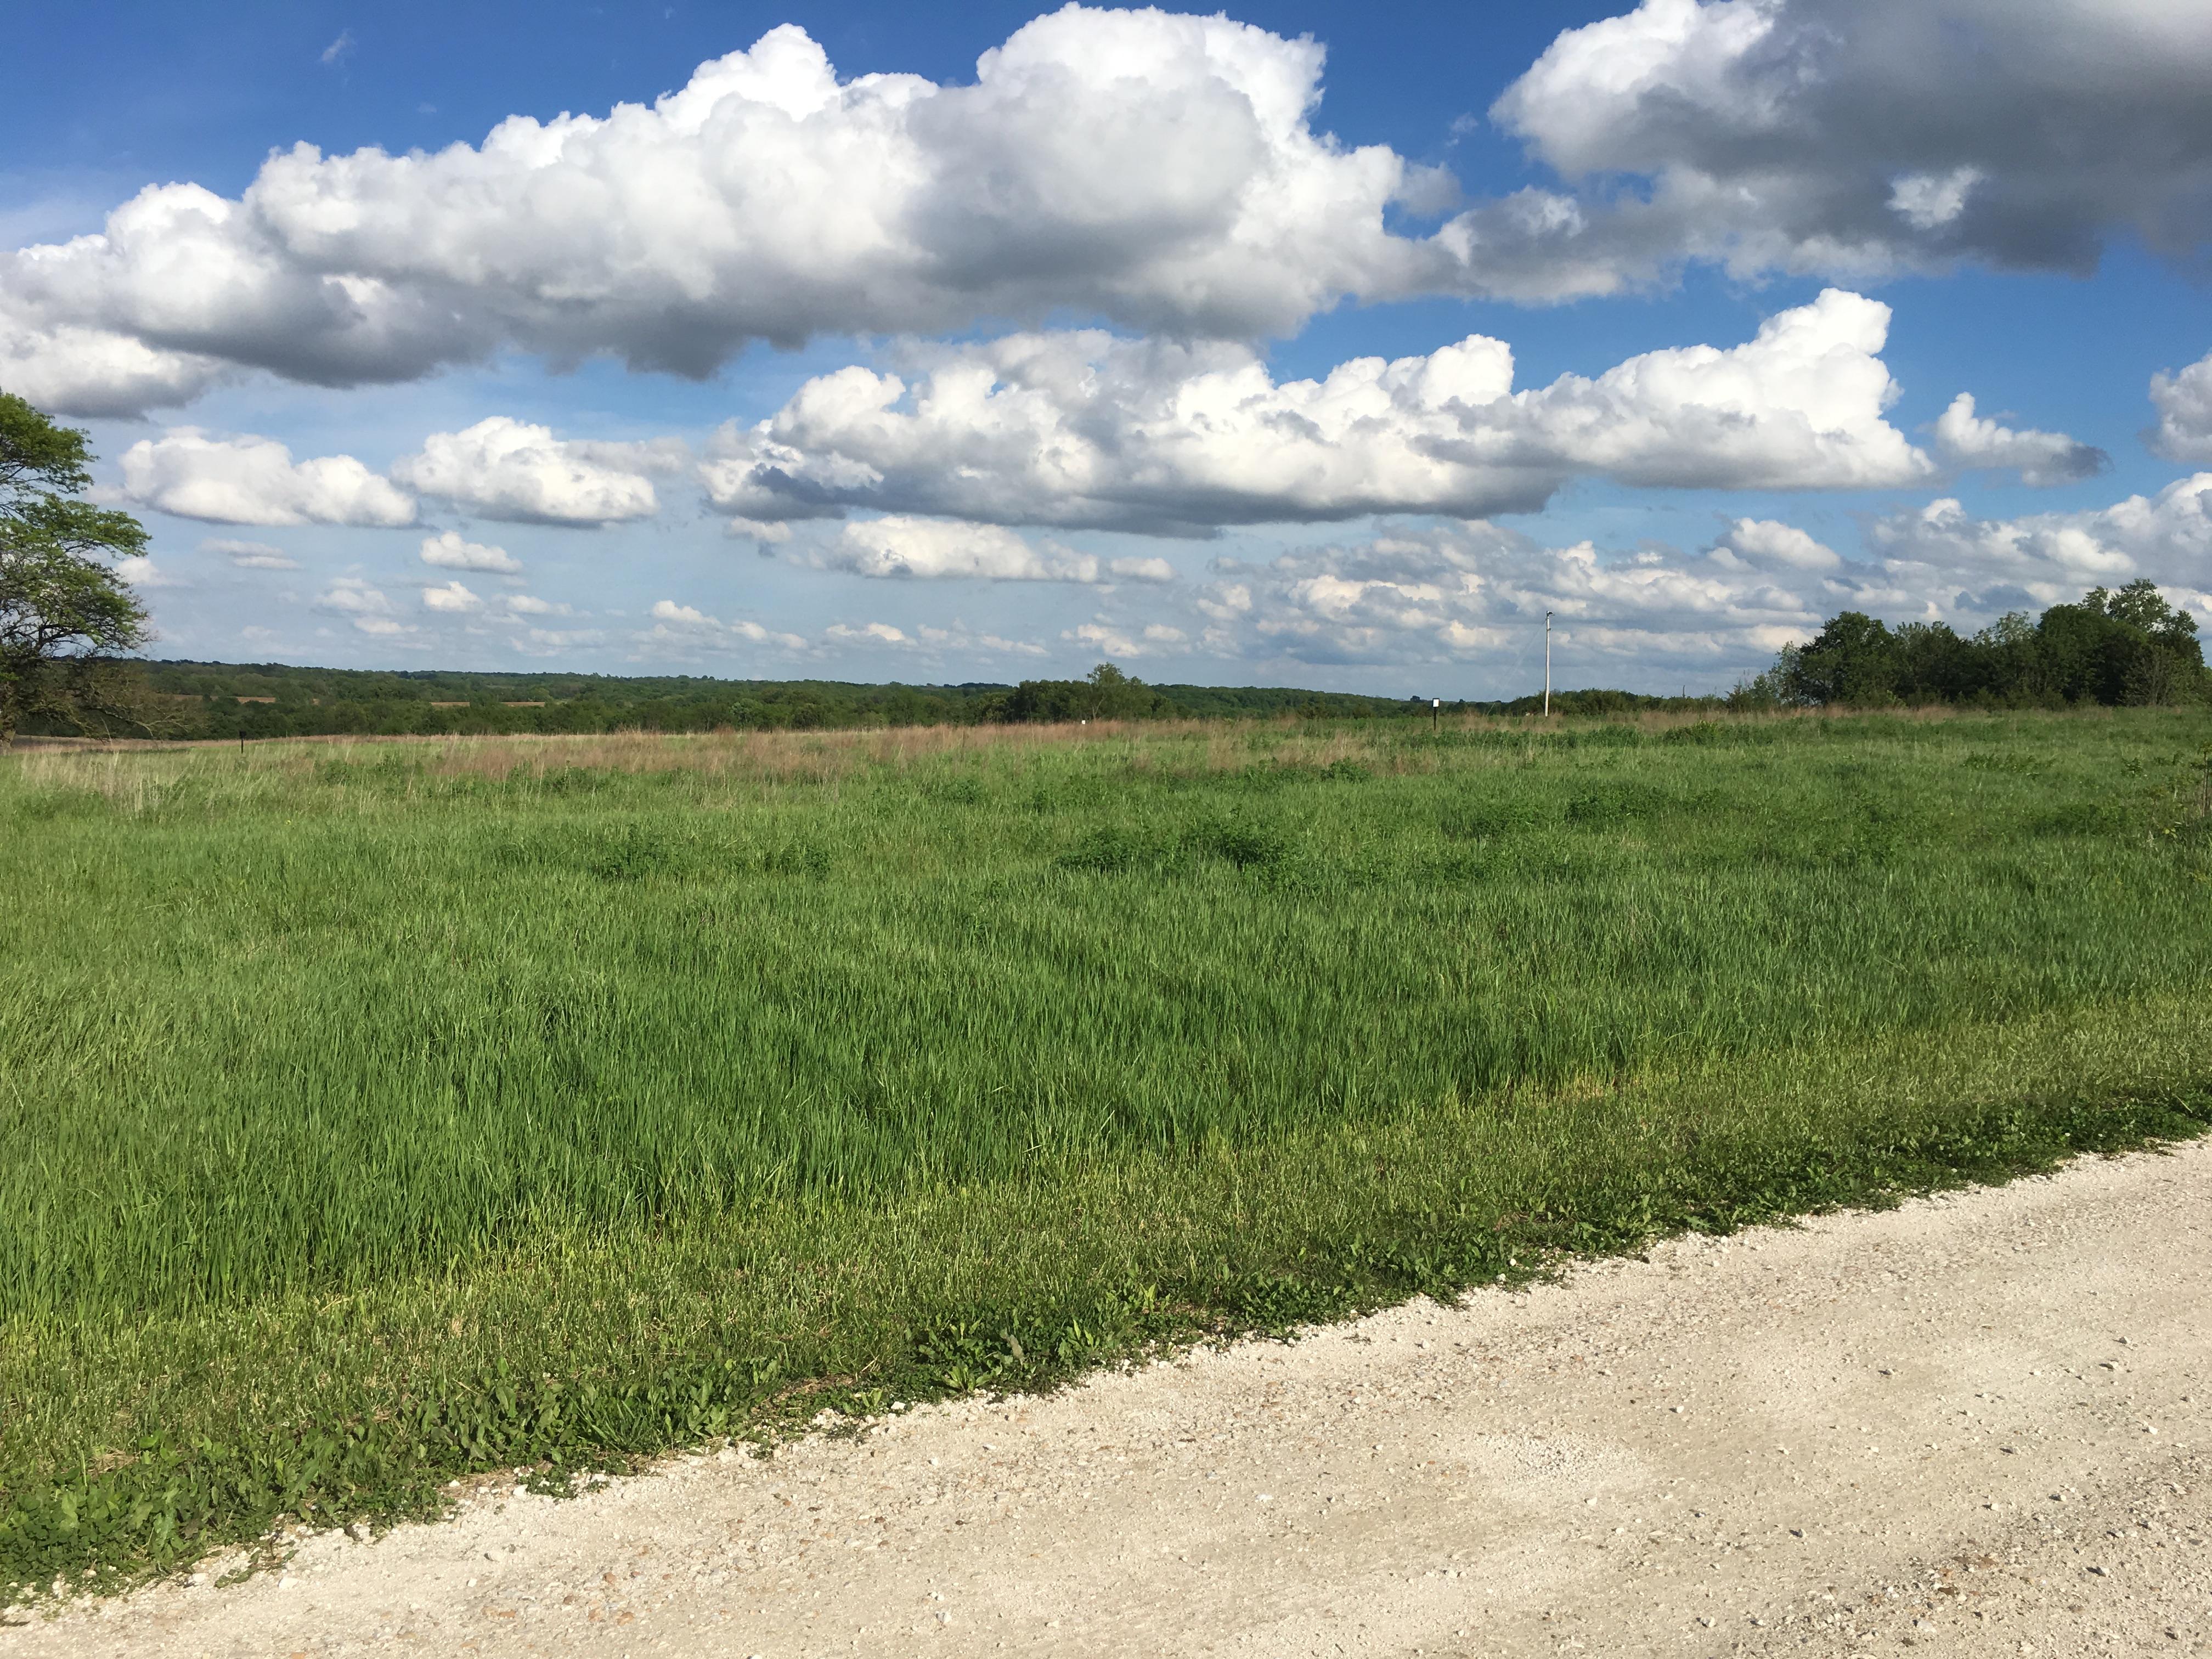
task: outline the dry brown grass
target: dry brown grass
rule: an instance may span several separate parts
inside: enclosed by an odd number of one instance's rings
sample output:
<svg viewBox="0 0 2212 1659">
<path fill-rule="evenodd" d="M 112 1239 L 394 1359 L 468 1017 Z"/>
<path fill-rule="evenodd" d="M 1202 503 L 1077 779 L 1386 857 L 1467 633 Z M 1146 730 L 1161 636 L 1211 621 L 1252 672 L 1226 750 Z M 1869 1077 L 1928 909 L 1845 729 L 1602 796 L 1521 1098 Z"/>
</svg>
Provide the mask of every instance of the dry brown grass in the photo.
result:
<svg viewBox="0 0 2212 1659">
<path fill-rule="evenodd" d="M 350 736 L 181 743 L 131 739 L 23 739 L 9 760 L 34 787 L 89 790 L 138 811 L 155 805 L 181 781 L 208 766 L 273 785 L 331 759 L 357 756 L 363 763 L 397 744 L 414 751 L 425 776 L 530 781 L 574 769 L 629 774 L 692 773 L 732 783 L 836 785 L 860 772 L 973 758 L 981 763 L 1076 745 L 1112 745 L 1133 769 L 1183 774 L 1233 772 L 1263 759 L 1314 769 L 1348 761 L 1389 774 L 1419 774 L 1468 763 L 1469 756 L 1401 740 L 1419 728 L 1395 720 L 1359 725 L 1311 723 L 1287 715 L 1263 720 L 1097 721 L 1047 725 L 912 726 L 836 732 L 617 732 L 589 735 Z M 1860 718 L 1849 713 L 1809 710 L 1755 714 L 1643 712 L 1594 720 L 1447 714 L 1440 724 L 1455 732 L 1538 735 L 1565 726 L 1627 725 L 1654 733 L 1702 723 L 1742 724 Z M 1895 711 L 1892 717 L 1932 722 L 1977 718 L 1971 711 L 1935 708 Z"/>
</svg>

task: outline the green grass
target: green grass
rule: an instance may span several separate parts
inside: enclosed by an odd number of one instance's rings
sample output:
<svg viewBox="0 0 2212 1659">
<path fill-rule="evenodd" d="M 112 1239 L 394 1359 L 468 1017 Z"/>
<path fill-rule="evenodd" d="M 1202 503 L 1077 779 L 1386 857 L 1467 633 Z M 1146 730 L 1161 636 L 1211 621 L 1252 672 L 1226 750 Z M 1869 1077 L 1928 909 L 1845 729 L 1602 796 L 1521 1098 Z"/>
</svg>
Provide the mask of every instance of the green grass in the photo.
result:
<svg viewBox="0 0 2212 1659">
<path fill-rule="evenodd" d="M 1151 1344 L 1284 1324 L 1532 1272 L 1554 1255 L 2045 1166 L 2067 1153 L 2195 1134 L 2212 1116 L 2212 841 L 2203 714 L 2129 714 L 1401 731 L 1312 726 L 293 745 L 0 760 L 0 1587 L 166 1568 L 276 1521 L 423 1512 L 467 1472 L 531 1466 L 551 1480 L 672 1446 L 976 1386 L 1041 1386 Z"/>
</svg>

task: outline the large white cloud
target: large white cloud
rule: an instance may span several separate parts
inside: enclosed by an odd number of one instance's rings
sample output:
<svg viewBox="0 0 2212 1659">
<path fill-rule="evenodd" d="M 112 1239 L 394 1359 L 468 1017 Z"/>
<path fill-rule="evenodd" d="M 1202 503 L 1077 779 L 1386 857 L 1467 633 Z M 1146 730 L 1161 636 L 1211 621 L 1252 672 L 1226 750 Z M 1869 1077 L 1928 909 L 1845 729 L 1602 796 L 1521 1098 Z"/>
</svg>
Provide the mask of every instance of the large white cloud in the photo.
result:
<svg viewBox="0 0 2212 1659">
<path fill-rule="evenodd" d="M 295 526 L 308 523 L 387 527 L 404 526 L 416 521 L 415 501 L 350 455 L 293 460 L 288 447 L 272 439 L 251 434 L 223 438 L 188 426 L 133 444 L 120 458 L 125 489 L 135 502 L 169 514 L 213 522 L 269 526 Z"/>
<path fill-rule="evenodd" d="M 1124 340 L 1097 331 L 1017 336 L 972 345 L 915 349 L 915 381 L 854 367 L 809 380 L 776 415 L 750 428 L 727 426 L 717 434 L 704 475 L 714 505 L 753 523 L 837 514 L 852 506 L 985 521 L 1203 535 L 1227 524 L 1340 520 L 1381 511 L 1474 515 L 1537 509 L 1571 477 L 1594 474 L 1641 485 L 1784 489 L 1905 486 L 1933 477 L 1936 465 L 1883 416 L 1897 390 L 1880 358 L 1890 314 L 1882 303 L 1832 289 L 1771 319 L 1744 345 L 1664 349 L 1628 360 L 1594 380 L 1568 374 L 1544 387 L 1514 392 L 1511 351 L 1504 343 L 1476 335 L 1420 358 L 1352 360 L 1322 380 L 1278 383 L 1249 349 Z"/>
<path fill-rule="evenodd" d="M 1715 260 L 1745 276 L 1778 270 L 1843 276 L 1940 267 L 1965 258 L 2003 266 L 2087 270 L 2111 235 L 2127 233 L 2177 259 L 2202 255 L 2212 232 L 2212 27 L 2199 0 L 1644 0 L 1631 12 L 1565 32 L 1493 106 L 1492 118 L 1568 185 L 1477 205 L 1446 228 L 1473 283 L 1540 300 L 1609 291 L 1657 278 L 1683 259 Z"/>
<path fill-rule="evenodd" d="M 64 413 L 115 415 L 185 401 L 241 368 L 332 386 L 407 380 L 512 345 L 567 362 L 606 352 L 637 367 L 701 375 L 753 340 L 791 345 L 821 333 L 935 332 L 1076 313 L 1188 340 L 1282 334 L 1339 301 L 1449 293 L 1547 303 L 1660 281 L 1686 261 L 1853 278 L 1960 261 L 2085 270 L 2116 232 L 2186 260 L 2212 240 L 2212 36 L 2200 0 L 1645 0 L 1632 12 L 1562 33 L 1491 112 L 1557 179 L 1476 204 L 1427 236 L 1392 228 L 1390 206 L 1428 209 L 1452 183 L 1381 146 L 1348 147 L 1312 126 L 1324 49 L 1225 19 L 1067 7 L 1033 21 L 980 59 L 969 85 L 875 74 L 841 82 L 817 43 L 791 25 L 698 69 L 682 90 L 599 116 L 509 117 L 481 143 L 427 154 L 279 152 L 236 199 L 188 182 L 149 187 L 92 235 L 0 256 L 0 382 Z"/>
<path fill-rule="evenodd" d="M 437 433 L 426 439 L 421 451 L 394 464 L 393 477 L 423 494 L 437 496 L 479 516 L 502 520 L 586 526 L 651 517 L 660 506 L 651 475 L 679 467 L 687 457 L 679 441 L 662 441 L 642 444 L 560 440 L 546 427 L 495 416 L 457 433 Z"/>
<path fill-rule="evenodd" d="M 836 541 L 816 556 L 822 567 L 872 577 L 926 579 L 969 578 L 997 580 L 1057 581 L 1087 584 L 1128 580 L 1161 582 L 1173 580 L 1173 567 L 1158 557 L 1109 558 L 1077 552 L 1051 542 L 1038 547 L 1010 531 L 995 526 L 893 515 L 844 525 Z"/>
<path fill-rule="evenodd" d="M 2023 481 L 2033 487 L 2081 481 L 2107 469 L 2111 461 L 2104 452 L 2061 434 L 2032 429 L 2017 430 L 1977 415 L 1974 396 L 1961 392 L 1939 418 L 1934 430 L 1937 451 L 1946 461 L 1960 467 L 2017 469 Z"/>
<path fill-rule="evenodd" d="M 2157 426 L 2145 435 L 2152 450 L 2165 458 L 2183 464 L 2212 464 L 2212 353 L 2177 373 L 2154 375 L 2149 393 L 2159 416 Z"/>
<path fill-rule="evenodd" d="M 601 116 L 510 117 L 480 144 L 396 156 L 374 149 L 328 157 L 305 144 L 272 156 L 236 200 L 191 184 L 152 187 L 112 214 L 103 233 L 0 258 L 0 295 L 25 353 L 58 330 L 96 329 L 176 358 L 137 374 L 147 404 L 187 395 L 198 363 L 245 365 L 331 385 L 408 379 L 510 343 L 563 361 L 611 351 L 634 366 L 702 374 L 751 340 L 792 345 L 819 332 L 933 331 L 1073 309 L 1138 327 L 1231 337 L 1288 330 L 1349 292 L 1399 292 L 1413 280 L 1418 244 L 1385 230 L 1386 205 L 1433 184 L 1385 147 L 1348 149 L 1310 128 L 1323 48 L 1226 20 L 1067 8 L 1033 21 L 980 60 L 969 86 L 878 74 L 841 82 L 818 45 L 792 25 L 699 69 L 682 90 Z M 122 402 L 130 377 L 108 368 L 76 390 L 49 377 L 47 398 L 64 410 Z"/>
</svg>

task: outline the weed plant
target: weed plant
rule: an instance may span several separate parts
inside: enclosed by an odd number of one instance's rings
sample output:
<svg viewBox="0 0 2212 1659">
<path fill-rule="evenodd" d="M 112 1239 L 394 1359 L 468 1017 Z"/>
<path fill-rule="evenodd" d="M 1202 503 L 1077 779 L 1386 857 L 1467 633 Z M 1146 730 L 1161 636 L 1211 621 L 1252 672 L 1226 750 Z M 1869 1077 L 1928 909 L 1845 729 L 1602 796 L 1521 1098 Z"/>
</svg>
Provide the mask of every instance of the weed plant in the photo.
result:
<svg viewBox="0 0 2212 1659">
<path fill-rule="evenodd" d="M 497 739 L 24 755 L 1 763 L 0 1587 L 166 1569 L 276 1522 L 422 1512 L 470 1473 L 520 1468 L 545 1482 L 688 1443 L 973 1387 L 1040 1387 L 1150 1346 L 1287 1323 L 1531 1273 L 1556 1255 L 2042 1166 L 2071 1152 L 2193 1134 L 2212 1114 L 2212 791 L 2203 714 L 1449 726 L 1437 732 L 1317 724 L 671 738 Z"/>
</svg>

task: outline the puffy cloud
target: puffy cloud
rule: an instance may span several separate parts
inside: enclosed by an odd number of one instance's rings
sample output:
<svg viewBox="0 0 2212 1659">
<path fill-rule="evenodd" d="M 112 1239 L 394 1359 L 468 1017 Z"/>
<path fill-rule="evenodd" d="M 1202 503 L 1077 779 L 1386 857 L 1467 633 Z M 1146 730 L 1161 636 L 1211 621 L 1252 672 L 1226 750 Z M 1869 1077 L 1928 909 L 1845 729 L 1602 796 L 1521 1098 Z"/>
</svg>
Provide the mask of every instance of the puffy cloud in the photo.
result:
<svg viewBox="0 0 2212 1659">
<path fill-rule="evenodd" d="M 1109 622 L 1092 621 L 1063 631 L 1062 640 L 1110 657 L 1127 659 L 1155 655 L 1183 655 L 1188 649 L 1191 636 L 1182 629 L 1156 623 L 1139 628 L 1126 628 Z"/>
<path fill-rule="evenodd" d="M 559 440 L 548 428 L 495 416 L 458 433 L 433 434 L 420 452 L 393 465 L 393 477 L 423 494 L 438 496 L 481 517 L 513 521 L 589 526 L 653 516 L 659 504 L 649 472 L 671 471 L 686 459 L 680 441 L 635 444 Z"/>
<path fill-rule="evenodd" d="M 1476 516 L 1539 508 L 1569 477 L 1587 473 L 1643 485 L 1773 489 L 1894 486 L 1925 480 L 1936 468 L 1882 414 L 1897 391 L 1880 358 L 1891 313 L 1881 303 L 1835 289 L 1768 319 L 1748 343 L 1663 349 L 1628 360 L 1593 380 L 1569 374 L 1541 388 L 1514 392 L 1510 349 L 1479 335 L 1424 356 L 1348 361 L 1323 380 L 1275 383 L 1257 356 L 1243 347 L 1123 340 L 1097 331 L 1018 335 L 977 344 L 914 349 L 917 382 L 852 367 L 808 380 L 777 415 L 749 429 L 727 425 L 716 434 L 703 475 L 714 505 L 753 522 L 822 516 L 859 507 L 981 521 L 1203 535 L 1232 524 L 1339 520 L 1380 511 Z"/>
<path fill-rule="evenodd" d="M 1783 522 L 1747 519 L 1735 519 L 1716 543 L 1711 553 L 1717 561 L 1730 568 L 1784 567 L 1804 571 L 1829 571 L 1839 568 L 1843 562 L 1840 556 L 1802 530 Z"/>
<path fill-rule="evenodd" d="M 914 641 L 904 631 L 890 624 L 877 622 L 855 627 L 842 623 L 831 624 L 825 631 L 825 638 L 840 644 L 860 643 L 902 647 L 913 645 Z"/>
<path fill-rule="evenodd" d="M 793 25 L 699 68 L 681 90 L 601 116 L 510 117 L 478 144 L 396 156 L 374 149 L 328 157 L 307 144 L 272 155 L 235 200 L 190 183 L 152 186 L 109 216 L 103 233 L 0 258 L 0 299 L 33 343 L 70 329 L 100 331 L 178 359 L 148 381 L 147 403 L 179 396 L 191 363 L 248 366 L 323 385 L 404 380 L 512 344 L 565 362 L 607 351 L 637 367 L 702 375 L 751 340 L 792 346 L 819 332 L 935 331 L 1069 310 L 1186 335 L 1237 337 L 1289 331 L 1346 294 L 1399 292 L 1415 282 L 1421 244 L 1385 228 L 1385 210 L 1401 194 L 1433 205 L 1445 183 L 1382 147 L 1347 148 L 1310 127 L 1324 50 L 1227 20 L 1068 7 L 1031 21 L 978 61 L 973 84 L 938 84 L 908 74 L 839 78 L 818 45 Z M 112 372 L 82 391 L 115 402 L 125 389 Z"/>
<path fill-rule="evenodd" d="M 146 589 L 187 586 L 187 582 L 158 566 L 150 556 L 131 556 L 117 559 L 115 569 L 121 580 L 136 588 Z"/>
<path fill-rule="evenodd" d="M 957 621 L 949 628 L 924 624 L 908 629 L 877 621 L 857 625 L 834 623 L 823 632 L 825 646 L 884 649 L 915 653 L 933 660 L 985 654 L 1040 657 L 1048 654 L 1042 645 L 1008 639 L 988 632 L 978 633 Z"/>
<path fill-rule="evenodd" d="M 509 614 L 538 616 L 554 615 L 567 616 L 573 613 L 568 605 L 549 601 L 536 596 L 526 594 L 513 594 L 506 597 L 502 602 L 505 609 Z"/>
<path fill-rule="evenodd" d="M 957 620 L 949 628 L 927 624 L 902 627 L 881 621 L 830 624 L 815 642 L 793 634 L 775 632 L 748 620 L 726 622 L 690 605 L 664 599 L 655 603 L 648 615 L 655 626 L 635 638 L 647 653 L 689 655 L 703 649 L 729 649 L 743 644 L 768 645 L 793 653 L 855 648 L 915 653 L 931 659 L 957 658 L 981 653 L 1042 656 L 1043 647 L 973 630 Z"/>
<path fill-rule="evenodd" d="M 1018 535 L 995 526 L 899 516 L 888 517 L 843 525 L 838 540 L 816 556 L 820 566 L 866 576 L 924 579 L 973 578 L 995 580 L 1042 580 L 1091 584 L 1122 580 L 1164 582 L 1174 580 L 1173 567 L 1160 558 L 1106 558 L 1075 552 L 1052 542 L 1037 548 Z"/>
<path fill-rule="evenodd" d="M 2158 374 L 2151 380 L 2150 397 L 2160 419 L 2157 427 L 2145 434 L 2145 441 L 2156 454 L 2184 465 L 2212 464 L 2212 353 L 2176 374 Z"/>
<path fill-rule="evenodd" d="M 338 578 L 315 602 L 318 608 L 346 617 L 359 632 L 386 638 L 408 635 L 416 630 L 398 620 L 390 599 L 381 591 L 359 578 Z"/>
<path fill-rule="evenodd" d="M 1663 280 L 1685 261 L 1852 279 L 1957 263 L 2085 271 L 2115 233 L 2185 261 L 2212 240 L 2212 35 L 2195 0 L 1644 0 L 1631 12 L 1565 32 L 1493 105 L 1491 118 L 1557 178 L 1471 205 L 1429 236 L 1394 231 L 1388 211 L 1441 212 L 1455 184 L 1382 146 L 1347 147 L 1312 127 L 1324 50 L 1224 18 L 1066 7 L 1030 22 L 979 60 L 972 84 L 872 74 L 842 82 L 816 41 L 788 24 L 697 70 L 681 90 L 602 115 L 510 116 L 478 143 L 397 156 L 375 149 L 327 156 L 305 143 L 271 156 L 236 199 L 188 182 L 151 186 L 111 213 L 101 233 L 0 256 L 0 382 L 68 414 L 119 415 L 179 403 L 242 368 L 327 386 L 404 380 L 514 346 L 566 363 L 606 352 L 637 368 L 702 375 L 754 340 L 789 346 L 823 333 L 941 332 L 1073 313 L 1190 340 L 1283 334 L 1341 300 L 1449 294 L 1550 303 Z"/>
<path fill-rule="evenodd" d="M 795 635 L 775 632 L 748 619 L 724 622 L 696 608 L 665 599 L 655 602 L 648 615 L 655 626 L 639 638 L 641 644 L 696 650 L 702 647 L 728 648 L 741 643 L 773 645 L 787 650 L 805 650 L 808 641 Z"/>
<path fill-rule="evenodd" d="M 420 546 L 420 559 L 426 564 L 447 568 L 506 574 L 520 574 L 524 566 L 501 547 L 465 541 L 458 532 L 449 530 L 425 538 Z"/>
<path fill-rule="evenodd" d="M 606 636 L 603 629 L 551 629 L 532 626 L 521 628 L 510 635 L 510 643 L 517 649 L 532 655 L 546 656 L 565 655 L 580 647 L 595 646 L 605 643 Z"/>
<path fill-rule="evenodd" d="M 1543 615 L 1553 612 L 1561 684 L 1623 684 L 1674 672 L 1724 679 L 1814 629 L 1832 604 L 1826 579 L 1802 569 L 1759 570 L 1649 549 L 1628 555 L 1603 554 L 1589 543 L 1557 550 L 1497 526 L 1477 524 L 1290 553 L 1267 562 L 1218 562 L 1214 583 L 1199 596 L 1197 650 L 1232 658 L 1313 664 L 1458 662 L 1478 672 L 1488 690 L 1523 690 L 1540 671 Z M 1108 627 L 1103 619 L 1082 637 L 1100 648 L 1133 654 L 1148 645 L 1133 629 Z"/>
<path fill-rule="evenodd" d="M 294 570 L 301 568 L 297 561 L 280 549 L 264 543 L 224 538 L 210 538 L 201 542 L 198 550 L 202 552 L 226 556 L 238 568 L 279 570 Z"/>
<path fill-rule="evenodd" d="M 368 526 L 404 526 L 416 521 L 416 504 L 410 498 L 351 456 L 318 458 L 295 463 L 283 443 L 252 434 L 223 439 L 192 427 L 180 427 L 134 445 L 120 458 L 125 489 L 139 504 L 173 515 L 215 522 L 274 526 L 318 523 Z"/>
<path fill-rule="evenodd" d="M 456 580 L 443 585 L 427 587 L 422 591 L 422 600 L 426 609 L 443 613 L 456 614 L 473 612 L 483 609 L 483 599 Z"/>
<path fill-rule="evenodd" d="M 763 552 L 769 547 L 787 544 L 793 534 L 791 525 L 784 522 L 766 522 L 750 520 L 740 516 L 731 519 L 727 525 L 727 533 L 733 537 L 750 539 L 760 544 Z"/>
<path fill-rule="evenodd" d="M 1797 526 L 1775 520 L 1735 519 L 1702 554 L 1650 544 L 1628 551 L 1547 546 L 1522 532 L 1483 522 L 1387 532 L 1354 544 L 1302 548 L 1268 560 L 1218 559 L 1207 580 L 1139 609 L 1139 591 L 1122 590 L 1111 610 L 1062 633 L 1063 641 L 1113 657 L 1203 655 L 1281 665 L 1449 665 L 1456 684 L 1487 695 L 1527 690 L 1540 672 L 1543 615 L 1553 613 L 1559 684 L 1721 688 L 1844 609 L 1859 609 L 1897 621 L 1942 618 L 1970 629 L 2008 609 L 2037 609 L 2148 575 L 2172 599 L 2212 622 L 2212 471 L 2096 510 L 1985 520 L 1949 498 L 1873 521 L 1859 557 L 1845 558 Z"/>
<path fill-rule="evenodd" d="M 43 320 L 11 302 L 3 278 L 0 278 L 0 387 L 53 413 L 89 418 L 134 416 L 149 409 L 188 404 L 224 378 L 229 370 L 216 357 L 155 347 L 126 332 L 76 322 Z"/>
<path fill-rule="evenodd" d="M 2061 434 L 2011 429 L 1994 421 L 1977 416 L 1973 395 L 1961 392 L 1939 418 L 1935 431 L 1936 451 L 1951 465 L 1962 467 L 2018 469 L 2023 482 L 2034 487 L 2081 481 L 2107 469 L 2111 459 L 2104 452 Z"/>
<path fill-rule="evenodd" d="M 1481 203 L 1447 226 L 1443 238 L 1464 264 L 1463 283 L 1540 301 L 1613 291 L 1662 276 L 1683 259 L 1716 261 L 1741 276 L 1777 270 L 1835 275 L 1938 269 L 1964 258 L 2008 267 L 2087 270 L 2114 234 L 2130 234 L 2171 258 L 2197 258 L 2212 235 L 2212 30 L 2191 0 L 1645 0 L 1632 11 L 1564 33 L 1492 107 L 1492 118 L 1571 185 Z"/>
<path fill-rule="evenodd" d="M 1973 518 L 1956 499 L 1940 499 L 1922 509 L 1880 520 L 1870 528 L 1869 544 L 1882 556 L 1888 580 L 1899 593 L 1917 596 L 1933 609 L 1988 610 L 2014 608 L 2024 595 L 2040 606 L 2071 599 L 2089 586 L 2115 586 L 2142 575 L 2179 591 L 2201 592 L 2212 557 L 2212 471 L 2175 481 L 2154 496 L 2134 495 L 2102 509 L 1990 520 Z M 2002 597 L 1984 603 L 1979 595 L 2001 590 Z"/>
</svg>

